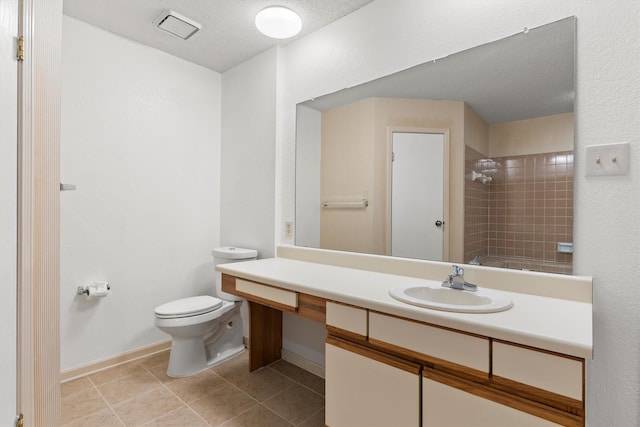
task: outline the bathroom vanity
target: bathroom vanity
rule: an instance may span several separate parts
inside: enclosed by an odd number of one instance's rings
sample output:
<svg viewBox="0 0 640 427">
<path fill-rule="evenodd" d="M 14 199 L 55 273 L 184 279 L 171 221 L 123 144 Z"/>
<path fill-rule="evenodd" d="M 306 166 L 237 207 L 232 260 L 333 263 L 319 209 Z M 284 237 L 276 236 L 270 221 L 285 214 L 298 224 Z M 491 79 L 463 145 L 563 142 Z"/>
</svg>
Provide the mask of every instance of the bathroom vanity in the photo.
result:
<svg viewBox="0 0 640 427">
<path fill-rule="evenodd" d="M 591 278 L 465 266 L 467 279 L 481 287 L 490 287 L 510 297 L 514 305 L 506 311 L 482 314 L 439 311 L 406 304 L 389 296 L 389 289 L 408 282 L 428 284 L 447 277 L 451 263 L 410 260 L 282 246 L 276 258 L 220 266 L 223 290 L 249 300 L 250 370 L 255 370 L 280 358 L 282 343 L 282 311 L 288 311 L 326 324 L 326 426 L 378 425 L 383 426 L 498 425 L 552 425 L 581 426 L 585 424 L 584 376 L 585 360 L 592 358 L 592 331 Z"/>
</svg>

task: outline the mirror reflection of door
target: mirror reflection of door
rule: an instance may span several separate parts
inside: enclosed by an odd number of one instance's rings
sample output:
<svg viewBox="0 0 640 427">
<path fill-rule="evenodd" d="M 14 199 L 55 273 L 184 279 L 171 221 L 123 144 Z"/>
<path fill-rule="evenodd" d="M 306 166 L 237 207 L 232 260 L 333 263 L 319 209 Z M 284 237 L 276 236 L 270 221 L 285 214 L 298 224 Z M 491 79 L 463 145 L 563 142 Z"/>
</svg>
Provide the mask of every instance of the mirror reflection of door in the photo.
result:
<svg viewBox="0 0 640 427">
<path fill-rule="evenodd" d="M 391 196 L 391 255 L 402 257 L 443 261 L 444 224 L 442 224 L 444 216 L 444 181 L 444 134 L 392 132 L 392 148 L 391 177 L 392 181 Z"/>
</svg>

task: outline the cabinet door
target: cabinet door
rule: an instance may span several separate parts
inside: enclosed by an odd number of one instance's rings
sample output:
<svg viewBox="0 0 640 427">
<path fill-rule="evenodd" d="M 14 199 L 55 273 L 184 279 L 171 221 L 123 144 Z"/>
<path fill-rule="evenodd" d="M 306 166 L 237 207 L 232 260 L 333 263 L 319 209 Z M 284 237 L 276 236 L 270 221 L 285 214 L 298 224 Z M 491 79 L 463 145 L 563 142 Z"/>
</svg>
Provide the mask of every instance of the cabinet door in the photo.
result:
<svg viewBox="0 0 640 427">
<path fill-rule="evenodd" d="M 516 409 L 427 378 L 423 378 L 423 427 L 496 427 L 557 426 L 561 425 Z"/>
<path fill-rule="evenodd" d="M 378 426 L 383 427 L 419 426 L 420 400 L 420 367 L 345 341 L 329 337 L 326 344 L 326 404 L 325 424 L 330 427 Z"/>
</svg>

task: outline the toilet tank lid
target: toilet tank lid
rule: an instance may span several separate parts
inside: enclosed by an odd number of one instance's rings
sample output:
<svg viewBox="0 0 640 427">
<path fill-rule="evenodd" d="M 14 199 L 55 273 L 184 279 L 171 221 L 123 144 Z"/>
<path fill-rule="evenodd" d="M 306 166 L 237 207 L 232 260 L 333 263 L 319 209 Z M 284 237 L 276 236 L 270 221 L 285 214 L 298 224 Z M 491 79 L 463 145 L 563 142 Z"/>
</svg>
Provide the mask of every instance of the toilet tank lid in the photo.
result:
<svg viewBox="0 0 640 427">
<path fill-rule="evenodd" d="M 258 254 L 257 250 L 253 249 L 240 248 L 236 247 L 220 247 L 212 250 L 212 255 L 217 258 L 226 259 L 249 259 L 256 258 Z"/>
<path fill-rule="evenodd" d="M 217 298 L 210 296 L 198 296 L 194 297 L 190 297 L 169 302 L 158 306 L 155 310 L 155 314 L 159 317 L 174 317 L 193 316 L 212 311 L 222 306 L 223 301 Z"/>
</svg>

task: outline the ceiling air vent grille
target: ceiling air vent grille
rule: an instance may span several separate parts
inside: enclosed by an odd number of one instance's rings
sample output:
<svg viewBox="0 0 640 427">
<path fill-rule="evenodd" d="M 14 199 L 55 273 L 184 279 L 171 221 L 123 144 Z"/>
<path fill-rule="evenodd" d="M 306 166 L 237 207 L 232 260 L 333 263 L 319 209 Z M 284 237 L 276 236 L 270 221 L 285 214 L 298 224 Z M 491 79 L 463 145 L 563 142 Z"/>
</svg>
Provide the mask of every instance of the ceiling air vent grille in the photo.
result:
<svg viewBox="0 0 640 427">
<path fill-rule="evenodd" d="M 199 30 L 201 29 L 201 24 L 198 23 L 171 10 L 165 10 L 158 16 L 154 22 L 159 29 L 180 38 L 185 40 L 189 38 Z"/>
</svg>

